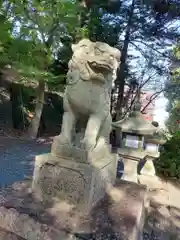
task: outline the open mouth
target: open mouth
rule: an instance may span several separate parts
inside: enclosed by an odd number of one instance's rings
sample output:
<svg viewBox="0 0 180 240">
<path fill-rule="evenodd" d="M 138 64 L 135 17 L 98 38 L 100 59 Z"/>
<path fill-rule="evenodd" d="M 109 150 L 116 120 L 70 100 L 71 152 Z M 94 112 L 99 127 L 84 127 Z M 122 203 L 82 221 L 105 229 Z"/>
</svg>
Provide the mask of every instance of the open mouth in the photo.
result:
<svg viewBox="0 0 180 240">
<path fill-rule="evenodd" d="M 108 73 L 111 72 L 112 72 L 112 66 L 106 62 L 102 61 L 103 62 L 88 61 L 89 66 L 96 72 L 103 72 L 101 71 L 105 72 L 104 71 Z"/>
</svg>

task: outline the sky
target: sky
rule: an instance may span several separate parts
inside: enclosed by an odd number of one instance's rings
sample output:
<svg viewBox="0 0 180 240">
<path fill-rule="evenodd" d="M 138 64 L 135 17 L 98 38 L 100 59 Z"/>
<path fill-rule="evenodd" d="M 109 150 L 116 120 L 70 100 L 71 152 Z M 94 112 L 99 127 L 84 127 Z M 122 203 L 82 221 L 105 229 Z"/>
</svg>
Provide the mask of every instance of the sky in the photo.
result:
<svg viewBox="0 0 180 240">
<path fill-rule="evenodd" d="M 164 125 L 166 118 L 167 120 L 168 114 L 168 112 L 166 112 L 166 106 L 168 102 L 168 101 L 162 94 L 159 98 L 159 99 L 156 100 L 155 105 L 154 118 L 153 120 L 158 122 L 160 126 L 160 127 L 164 128 L 166 126 Z"/>
</svg>

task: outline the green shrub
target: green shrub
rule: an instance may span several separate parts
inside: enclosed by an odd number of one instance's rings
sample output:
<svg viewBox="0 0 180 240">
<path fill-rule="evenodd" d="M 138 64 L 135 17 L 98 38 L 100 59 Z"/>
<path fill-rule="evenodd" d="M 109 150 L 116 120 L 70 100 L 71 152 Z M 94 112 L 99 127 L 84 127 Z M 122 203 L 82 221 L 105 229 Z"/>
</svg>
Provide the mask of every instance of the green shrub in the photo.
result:
<svg viewBox="0 0 180 240">
<path fill-rule="evenodd" d="M 172 137 L 172 138 L 167 141 L 163 146 L 160 152 L 160 157 L 159 159 L 155 161 L 155 166 L 158 174 L 165 176 L 163 177 L 168 177 L 173 178 L 180 179 L 180 131 L 177 131 Z"/>
</svg>

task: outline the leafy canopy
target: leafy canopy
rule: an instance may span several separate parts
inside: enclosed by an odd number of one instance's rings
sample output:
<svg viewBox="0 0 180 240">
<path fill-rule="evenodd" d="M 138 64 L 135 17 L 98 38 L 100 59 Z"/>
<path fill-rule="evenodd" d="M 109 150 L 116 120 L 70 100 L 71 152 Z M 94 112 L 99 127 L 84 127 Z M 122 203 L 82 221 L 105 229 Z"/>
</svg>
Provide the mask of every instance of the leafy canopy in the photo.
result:
<svg viewBox="0 0 180 240">
<path fill-rule="evenodd" d="M 170 140 L 167 141 L 162 148 L 160 158 L 156 161 L 155 162 L 158 173 L 159 173 L 165 176 L 166 177 L 168 177 L 180 179 L 180 147 L 179 149 L 180 143 L 180 131 L 176 131 Z"/>
<path fill-rule="evenodd" d="M 64 36 L 69 35 L 69 33 L 75 31 L 78 26 L 78 17 L 77 13 L 78 9 L 78 5 L 74 1 L 62 0 L 47 1 L 45 0 L 41 1 L 35 0 L 30 1 L 28 0 L 11 0 L 9 1 L 4 1 L 3 8 L 2 19 L 5 21 L 1 21 L 0 50 L 2 54 L 1 55 L 0 61 L 2 65 L 8 63 L 12 64 L 23 75 L 27 75 L 27 77 L 45 78 L 44 80 L 52 79 L 53 74 L 49 73 L 48 69 L 51 64 L 53 59 L 57 54 L 58 50 L 61 46 L 61 40 Z M 57 77 L 53 80 L 57 81 Z"/>
</svg>

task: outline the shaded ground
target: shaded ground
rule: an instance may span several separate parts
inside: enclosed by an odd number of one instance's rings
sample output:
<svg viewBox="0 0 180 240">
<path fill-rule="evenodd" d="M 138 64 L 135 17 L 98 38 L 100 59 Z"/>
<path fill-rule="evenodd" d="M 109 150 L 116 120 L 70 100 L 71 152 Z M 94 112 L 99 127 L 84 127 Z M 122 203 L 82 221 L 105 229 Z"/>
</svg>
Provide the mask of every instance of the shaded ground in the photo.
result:
<svg viewBox="0 0 180 240">
<path fill-rule="evenodd" d="M 148 209 L 148 212 L 145 225 L 144 232 L 143 240 L 180 240 L 180 183 L 174 183 L 162 181 L 157 178 L 139 177 L 140 183 L 147 185 L 149 190 L 150 205 Z M 6 185 L 10 185 L 15 182 L 24 180 L 27 176 L 32 176 L 33 172 L 34 164 L 34 159 L 36 155 L 45 153 L 49 152 L 50 148 L 50 141 L 44 142 L 29 141 L 25 140 L 2 137 L 0 137 L 0 161 L 1 165 L 0 172 L 0 189 Z M 0 233 L 0 237 L 6 239 L 5 233 L 2 230 Z M 15 235 L 12 239 L 16 239 Z"/>
<path fill-rule="evenodd" d="M 24 240 L 24 239 L 20 237 L 15 234 L 8 232 L 3 229 L 0 228 L 0 239 L 3 240 Z"/>
<path fill-rule="evenodd" d="M 137 224 L 140 228 L 141 222 L 140 218 L 144 216 L 142 211 L 143 207 L 142 201 L 146 192 L 145 188 L 136 184 L 133 185 L 123 181 L 119 182 L 117 181 L 114 188 L 109 192 L 112 197 L 106 196 L 104 199 L 90 214 L 86 215 L 77 209 L 71 207 L 72 205 L 67 201 L 57 201 L 53 197 L 50 202 L 41 202 L 31 191 L 31 180 L 27 180 L 22 182 L 16 183 L 1 191 L 0 192 L 0 205 L 5 207 L 6 209 L 0 208 L 0 214 L 6 213 L 6 217 L 0 217 L 0 227 L 3 227 L 7 230 L 21 233 L 24 232 L 30 231 L 29 224 L 32 226 L 34 220 L 34 226 L 39 226 L 39 224 L 45 224 L 56 229 L 59 233 L 63 231 L 68 235 L 72 232 L 73 238 L 52 238 L 48 238 L 49 239 L 58 240 L 62 239 L 83 240 L 122 240 L 131 239 Z M 20 213 L 16 221 L 12 221 L 15 209 Z M 26 219 L 23 230 L 21 226 L 24 219 Z M 30 239 L 46 239 L 46 238 L 37 238 L 33 235 L 34 238 L 27 238 Z M 134 203 L 136 207 L 132 208 L 132 203 Z M 16 228 L 12 228 L 13 224 L 16 224 Z M 35 227 L 34 232 L 38 229 Z M 130 201 L 126 202 L 128 198 Z M 26 218 L 24 216 L 25 213 Z"/>
<path fill-rule="evenodd" d="M 0 138 L 0 171 L 0 187 L 4 187 L 6 185 L 11 184 L 16 181 L 21 181 L 23 180 L 25 176 L 32 176 L 33 172 L 34 164 L 34 159 L 36 155 L 45 153 L 49 151 L 50 147 L 50 146 L 49 142 L 45 143 L 39 143 L 35 141 L 31 141 L 16 139 L 12 139 L 1 137 Z"/>
<path fill-rule="evenodd" d="M 180 184 L 174 183 L 175 182 L 164 181 L 156 177 L 144 177 L 142 176 L 139 178 L 141 183 L 147 185 L 149 189 L 150 206 L 149 206 L 146 220 L 144 230 L 144 240 L 180 240 Z"/>
</svg>

